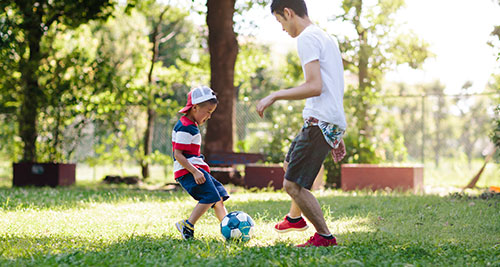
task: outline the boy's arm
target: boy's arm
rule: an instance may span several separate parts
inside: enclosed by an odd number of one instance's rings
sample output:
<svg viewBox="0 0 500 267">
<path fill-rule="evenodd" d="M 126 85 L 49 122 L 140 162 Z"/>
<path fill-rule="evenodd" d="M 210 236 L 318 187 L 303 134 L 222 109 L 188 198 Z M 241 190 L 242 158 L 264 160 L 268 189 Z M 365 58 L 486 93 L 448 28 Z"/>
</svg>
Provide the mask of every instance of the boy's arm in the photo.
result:
<svg viewBox="0 0 500 267">
<path fill-rule="evenodd" d="M 258 102 L 257 107 L 257 111 L 261 117 L 263 117 L 263 113 L 266 108 L 271 105 L 278 100 L 298 100 L 321 95 L 322 89 L 322 82 L 320 68 L 320 64 L 318 60 L 314 60 L 306 64 L 304 68 L 305 70 L 306 81 L 299 86 L 288 89 L 280 90 L 272 93 Z"/>
<path fill-rule="evenodd" d="M 174 156 L 177 161 L 187 170 L 192 174 L 197 184 L 203 184 L 206 180 L 202 172 L 189 162 L 186 157 L 182 154 L 182 150 L 175 149 L 174 152 Z"/>
</svg>

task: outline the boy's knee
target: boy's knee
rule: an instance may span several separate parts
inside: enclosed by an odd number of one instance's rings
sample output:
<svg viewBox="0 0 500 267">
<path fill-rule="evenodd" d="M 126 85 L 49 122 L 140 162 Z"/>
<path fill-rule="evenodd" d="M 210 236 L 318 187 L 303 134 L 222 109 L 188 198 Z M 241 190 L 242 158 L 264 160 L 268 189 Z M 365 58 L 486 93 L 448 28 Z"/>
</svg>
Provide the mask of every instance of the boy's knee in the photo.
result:
<svg viewBox="0 0 500 267">
<path fill-rule="evenodd" d="M 210 206 L 213 208 L 220 206 L 223 206 L 223 200 L 221 200 L 219 201 L 214 203 Z"/>
</svg>

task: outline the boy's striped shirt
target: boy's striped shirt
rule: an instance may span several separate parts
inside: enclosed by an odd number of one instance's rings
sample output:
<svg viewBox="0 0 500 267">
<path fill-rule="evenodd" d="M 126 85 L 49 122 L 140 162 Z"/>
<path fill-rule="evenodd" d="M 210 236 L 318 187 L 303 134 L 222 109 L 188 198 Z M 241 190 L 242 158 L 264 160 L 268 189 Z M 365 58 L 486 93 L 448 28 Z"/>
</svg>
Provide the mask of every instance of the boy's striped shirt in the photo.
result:
<svg viewBox="0 0 500 267">
<path fill-rule="evenodd" d="M 172 134 L 172 145 L 173 151 L 176 149 L 182 151 L 184 155 L 191 164 L 198 168 L 201 168 L 210 173 L 209 165 L 205 163 L 203 155 L 200 154 L 201 140 L 201 135 L 196 123 L 192 121 L 185 116 L 182 116 L 179 120 L 174 127 Z M 175 179 L 176 179 L 190 172 L 187 170 L 174 158 L 174 175 Z"/>
</svg>

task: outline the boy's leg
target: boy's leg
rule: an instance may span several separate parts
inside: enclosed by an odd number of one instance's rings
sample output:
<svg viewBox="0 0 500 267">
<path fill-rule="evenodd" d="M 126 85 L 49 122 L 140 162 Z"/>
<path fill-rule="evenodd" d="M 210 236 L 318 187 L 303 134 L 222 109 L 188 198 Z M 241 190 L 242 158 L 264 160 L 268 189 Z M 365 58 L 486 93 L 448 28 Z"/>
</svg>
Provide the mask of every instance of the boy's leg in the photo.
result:
<svg viewBox="0 0 500 267">
<path fill-rule="evenodd" d="M 187 220 L 182 220 L 176 223 L 176 227 L 181 232 L 183 239 L 191 239 L 194 235 L 194 225 L 199 219 L 210 207 L 215 206 L 219 202 L 221 202 L 229 197 L 223 186 L 208 173 L 202 169 L 199 170 L 204 173 L 206 180 L 204 184 L 196 184 L 192 175 L 188 174 L 178 179 L 178 181 L 185 190 L 195 199 L 199 201 L 193 210 L 190 216 Z M 226 210 L 222 204 L 222 209 L 217 209 L 216 215 L 219 216 Z"/>
<path fill-rule="evenodd" d="M 226 215 L 227 215 L 227 211 L 223 203 L 223 200 L 222 200 L 218 202 L 214 205 L 214 212 L 219 221 L 221 222 Z"/>
<path fill-rule="evenodd" d="M 206 204 L 198 203 L 194 208 L 189 218 L 188 219 L 189 222 L 194 225 L 199 219 L 213 204 Z"/>
<path fill-rule="evenodd" d="M 203 214 L 210 208 L 212 204 L 206 204 L 198 203 L 193 210 L 190 216 L 187 220 L 182 220 L 178 222 L 175 224 L 177 229 L 181 234 L 183 239 L 188 240 L 188 239 L 192 239 L 194 236 L 194 225 Z"/>
</svg>

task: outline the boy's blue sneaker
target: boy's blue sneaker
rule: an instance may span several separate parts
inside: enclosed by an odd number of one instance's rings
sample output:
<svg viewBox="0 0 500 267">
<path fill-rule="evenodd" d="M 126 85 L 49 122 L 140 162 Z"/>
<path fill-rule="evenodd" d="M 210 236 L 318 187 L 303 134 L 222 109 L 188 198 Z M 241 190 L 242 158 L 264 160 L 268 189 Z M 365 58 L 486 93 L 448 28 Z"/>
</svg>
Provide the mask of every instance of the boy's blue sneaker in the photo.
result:
<svg viewBox="0 0 500 267">
<path fill-rule="evenodd" d="M 177 229 L 181 234 L 182 238 L 185 240 L 192 239 L 194 236 L 194 227 L 187 222 L 187 220 L 181 220 L 175 224 Z"/>
</svg>

